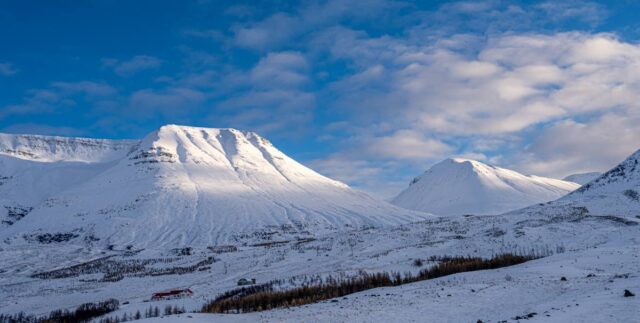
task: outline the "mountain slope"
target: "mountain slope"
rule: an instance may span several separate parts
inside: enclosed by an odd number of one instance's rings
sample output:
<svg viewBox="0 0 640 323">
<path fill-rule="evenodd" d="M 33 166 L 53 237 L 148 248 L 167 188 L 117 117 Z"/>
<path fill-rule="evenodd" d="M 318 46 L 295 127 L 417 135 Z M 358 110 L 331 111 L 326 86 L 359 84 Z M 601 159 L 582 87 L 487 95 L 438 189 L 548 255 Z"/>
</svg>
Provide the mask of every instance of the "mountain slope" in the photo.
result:
<svg viewBox="0 0 640 323">
<path fill-rule="evenodd" d="M 445 160 L 435 165 L 423 174 L 413 180 L 409 187 L 392 200 L 393 204 L 410 209 L 428 212 L 441 215 L 480 214 L 496 214 L 524 207 L 532 204 L 554 200 L 578 188 L 578 184 L 555 179 L 533 176 L 526 176 L 514 171 L 485 164 L 474 160 L 455 158 Z"/>
<path fill-rule="evenodd" d="M 636 215 L 640 214 L 640 150 L 638 150 L 622 162 L 610 170 L 554 203 L 559 204 L 570 204 L 585 207 L 590 213 L 601 214 Z"/>
<path fill-rule="evenodd" d="M 138 142 L 99 141 L 105 145 L 86 149 L 110 152 L 92 160 L 86 157 L 95 155 L 80 148 L 66 149 L 69 153 L 59 154 L 59 137 L 45 143 L 36 159 L 26 160 L 5 156 L 0 171 L 9 180 L 0 190 L 17 192 L 3 199 L 8 219 L 11 203 L 17 204 L 24 214 L 0 231 L 0 237 L 14 243 L 64 240 L 83 241 L 88 243 L 143 246 L 212 245 L 236 241 L 285 239 L 289 237 L 312 235 L 319 232 L 396 224 L 422 219 L 425 215 L 401 209 L 370 197 L 343 184 L 320 175 L 289 158 L 264 139 L 254 133 L 228 129 L 210 129 L 169 125 L 161 128 Z M 29 188 L 43 185 L 37 199 L 18 200 Z M 51 179 L 44 181 L 24 176 L 42 173 L 50 174 Z M 73 145 L 83 143 L 68 139 Z"/>
<path fill-rule="evenodd" d="M 583 173 L 573 174 L 566 177 L 562 180 L 577 183 L 581 185 L 587 184 L 589 182 L 597 178 L 603 174 L 599 172 L 589 172 L 587 173 Z"/>
</svg>

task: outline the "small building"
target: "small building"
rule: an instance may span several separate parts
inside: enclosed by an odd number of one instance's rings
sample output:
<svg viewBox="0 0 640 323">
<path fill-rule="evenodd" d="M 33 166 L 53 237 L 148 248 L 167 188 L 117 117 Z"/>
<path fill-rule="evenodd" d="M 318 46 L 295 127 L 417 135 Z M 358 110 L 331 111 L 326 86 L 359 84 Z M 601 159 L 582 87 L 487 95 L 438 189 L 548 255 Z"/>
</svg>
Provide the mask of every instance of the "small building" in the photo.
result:
<svg viewBox="0 0 640 323">
<path fill-rule="evenodd" d="M 256 279 L 254 278 L 253 278 L 250 280 L 243 278 L 242 278 L 238 280 L 237 285 L 240 286 L 248 285 L 252 285 L 256 283 Z"/>
<path fill-rule="evenodd" d="M 154 293 L 151 299 L 155 301 L 172 299 L 192 296 L 193 292 L 189 289 L 185 289 L 175 289 L 163 292 Z"/>
</svg>

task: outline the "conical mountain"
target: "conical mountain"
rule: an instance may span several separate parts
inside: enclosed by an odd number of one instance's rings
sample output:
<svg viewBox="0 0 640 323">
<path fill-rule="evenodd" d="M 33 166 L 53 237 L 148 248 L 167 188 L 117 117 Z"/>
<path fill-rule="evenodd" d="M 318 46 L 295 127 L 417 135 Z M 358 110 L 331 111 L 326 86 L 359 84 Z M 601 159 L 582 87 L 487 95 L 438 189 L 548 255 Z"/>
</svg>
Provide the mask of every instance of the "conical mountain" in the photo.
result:
<svg viewBox="0 0 640 323">
<path fill-rule="evenodd" d="M 532 204 L 554 200 L 578 188 L 578 184 L 555 179 L 521 174 L 515 171 L 485 164 L 475 160 L 459 158 L 452 158 L 443 161 L 435 165 L 420 176 L 414 179 L 408 187 L 392 200 L 393 204 L 406 208 L 441 215 L 486 214 L 497 214 L 527 206 Z"/>
</svg>

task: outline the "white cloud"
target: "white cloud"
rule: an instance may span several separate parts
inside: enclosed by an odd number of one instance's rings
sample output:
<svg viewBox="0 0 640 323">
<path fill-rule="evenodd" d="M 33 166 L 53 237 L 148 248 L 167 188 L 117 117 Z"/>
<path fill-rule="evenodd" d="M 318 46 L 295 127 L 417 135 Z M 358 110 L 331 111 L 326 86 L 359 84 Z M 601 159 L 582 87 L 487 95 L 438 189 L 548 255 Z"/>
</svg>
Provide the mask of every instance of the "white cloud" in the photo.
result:
<svg viewBox="0 0 640 323">
<path fill-rule="evenodd" d="M 611 113 L 586 122 L 580 122 L 568 120 L 551 125 L 543 130 L 526 149 L 522 155 L 512 157 L 513 165 L 527 172 L 555 176 L 560 178 L 573 173 L 593 171 L 606 171 L 640 148 L 640 128 L 636 125 L 640 124 L 640 113 L 631 116 Z"/>
<path fill-rule="evenodd" d="M 279 45 L 290 38 L 299 31 L 302 22 L 297 18 L 284 13 L 276 13 L 266 19 L 248 26 L 240 25 L 233 28 L 234 37 L 234 41 L 237 46 L 254 49 L 263 50 Z"/>
<path fill-rule="evenodd" d="M 265 88 L 265 87 L 272 88 L 276 87 L 278 88 L 295 86 L 296 87 L 305 83 L 309 80 L 306 74 L 308 68 L 306 60 L 302 54 L 295 52 L 281 52 L 277 53 L 270 53 L 260 60 L 256 66 L 251 70 L 250 75 L 251 81 L 254 86 Z"/>
<path fill-rule="evenodd" d="M 116 59 L 107 58 L 102 60 L 104 66 L 113 68 L 115 73 L 121 76 L 130 76 L 144 70 L 155 69 L 161 66 L 163 62 L 161 59 L 152 56 L 144 55 L 137 55 L 128 60 L 124 61 L 120 61 Z"/>
<path fill-rule="evenodd" d="M 567 0 L 563 1 L 546 1 L 535 6 L 537 8 L 543 11 L 546 16 L 551 19 L 556 21 L 574 18 L 577 18 L 592 25 L 596 25 L 606 18 L 608 14 L 607 10 L 601 5 L 595 2 L 578 0 Z"/>
<path fill-rule="evenodd" d="M 382 19 L 381 15 L 395 10 L 409 6 L 401 1 L 379 0 L 370 0 L 363 2 L 344 0 L 331 0 L 321 2 L 305 2 L 301 5 L 296 7 L 290 12 L 278 11 L 260 20 L 243 22 L 232 27 L 233 38 L 232 42 L 237 46 L 262 51 L 272 50 L 280 47 L 297 38 L 324 28 L 328 26 L 337 25 L 343 20 L 350 22 L 374 19 Z M 229 9 L 234 13 L 239 12 L 251 12 L 250 8 L 242 7 L 240 11 L 233 7 Z"/>
<path fill-rule="evenodd" d="M 434 158 L 439 158 L 451 153 L 452 149 L 444 143 L 434 139 L 425 137 L 424 134 L 414 130 L 399 130 L 390 135 L 377 137 L 371 140 L 367 144 L 367 149 L 372 156 L 385 159 L 407 159 L 426 160 Z"/>
<path fill-rule="evenodd" d="M 134 92 L 129 99 L 129 107 L 140 116 L 145 117 L 152 117 L 157 114 L 170 115 L 184 115 L 191 111 L 198 108 L 199 106 L 206 98 L 205 94 L 199 91 L 188 88 L 178 87 L 170 87 L 163 90 L 144 89 Z"/>
<path fill-rule="evenodd" d="M 337 99 L 333 102 L 334 110 L 347 115 L 344 120 L 350 124 L 349 137 L 342 141 L 344 160 L 367 160 L 372 163 L 394 160 L 415 165 L 421 163 L 424 167 L 448 155 L 478 156 L 485 160 L 526 172 L 552 176 L 563 176 L 571 172 L 603 170 L 614 165 L 640 146 L 638 129 L 640 108 L 640 46 L 625 42 L 610 34 L 592 34 L 575 32 L 551 34 L 497 34 L 486 38 L 454 36 L 434 42 L 410 38 L 371 37 L 361 33 L 336 30 L 336 34 L 321 34 L 315 44 L 322 44 L 315 50 L 327 52 L 334 60 L 350 62 L 355 71 L 331 85 L 330 90 Z M 474 50 L 470 50 L 459 42 L 473 44 Z"/>
<path fill-rule="evenodd" d="M 217 104 L 217 109 L 211 119 L 219 123 L 223 121 L 229 126 L 254 130 L 263 134 L 274 135 L 300 133 L 308 131 L 308 126 L 313 118 L 313 114 L 316 104 L 316 95 L 305 88 L 309 81 L 309 67 L 306 59 L 301 53 L 292 51 L 272 52 L 265 55 L 248 71 L 241 71 L 227 75 L 222 86 L 227 93 L 228 98 Z"/>
<path fill-rule="evenodd" d="M 360 72 L 342 81 L 334 88 L 349 106 L 356 100 L 362 102 L 377 102 L 382 106 L 368 105 L 370 109 L 384 110 L 391 106 L 397 117 L 389 123 L 409 124 L 416 130 L 445 135 L 480 135 L 521 131 L 531 126 L 563 118 L 571 118 L 586 112 L 604 111 L 623 106 L 637 106 L 640 81 L 640 54 L 636 46 L 624 43 L 608 35 L 590 35 L 578 33 L 554 35 L 500 36 L 489 39 L 476 55 L 470 56 L 431 46 L 405 46 L 407 53 L 401 63 L 384 60 L 385 54 L 376 55 L 377 45 L 368 47 L 373 41 L 356 42 L 355 48 L 364 46 L 372 55 L 383 59 L 368 59 Z M 611 49 L 602 50 L 604 54 L 597 54 L 597 67 L 584 68 L 593 58 L 583 56 L 580 48 L 594 46 L 593 41 Z M 372 78 L 364 78 L 373 69 L 380 72 L 374 76 L 387 81 L 374 93 L 367 91 L 372 85 Z M 419 59 L 413 62 L 406 59 L 411 56 Z"/>
<path fill-rule="evenodd" d="M 52 83 L 52 87 L 68 93 L 78 93 L 78 92 L 93 96 L 106 96 L 115 94 L 117 92 L 115 88 L 105 83 L 100 83 L 89 81 L 80 81 L 78 82 L 56 82 Z"/>
</svg>

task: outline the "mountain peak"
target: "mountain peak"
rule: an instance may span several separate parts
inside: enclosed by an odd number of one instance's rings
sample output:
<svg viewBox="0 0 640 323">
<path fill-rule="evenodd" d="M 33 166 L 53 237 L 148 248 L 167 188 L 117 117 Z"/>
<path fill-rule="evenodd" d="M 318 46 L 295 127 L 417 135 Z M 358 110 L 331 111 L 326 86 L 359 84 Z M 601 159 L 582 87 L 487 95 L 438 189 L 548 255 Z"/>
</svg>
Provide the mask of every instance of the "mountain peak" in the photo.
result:
<svg viewBox="0 0 640 323">
<path fill-rule="evenodd" d="M 143 246 L 235 243 L 241 241 L 292 237 L 314 233 L 403 223 L 424 219 L 427 215 L 399 208 L 352 189 L 345 184 L 323 176 L 290 158 L 255 133 L 226 128 L 207 128 L 166 125 L 149 134 L 111 163 L 41 163 L 37 165 L 14 158 L 5 163 L 0 160 L 0 224 L 12 222 L 1 232 L 0 240 L 27 241 L 24 236 L 36 232 L 80 232 L 88 237 L 95 236 L 101 243 L 134 244 Z M 16 220 L 8 212 L 14 206 L 28 211 L 29 216 Z"/>
<path fill-rule="evenodd" d="M 411 182 L 410 186 L 393 199 L 392 203 L 406 208 L 444 215 L 475 214 L 496 214 L 524 207 L 532 204 L 554 200 L 579 187 L 577 184 L 555 179 L 533 176 L 526 176 L 515 171 L 486 164 L 475 160 L 463 158 L 450 158 L 436 164 Z"/>
<path fill-rule="evenodd" d="M 287 158 L 267 140 L 253 132 L 239 130 L 231 128 L 212 128 L 171 125 L 166 125 L 147 135 L 129 155 L 129 160 L 135 160 L 134 164 L 147 163 L 183 163 L 187 162 L 211 164 L 231 164 L 241 168 L 245 166 L 234 165 L 236 161 L 241 160 L 249 161 L 248 164 L 255 166 L 261 159 Z"/>
</svg>

